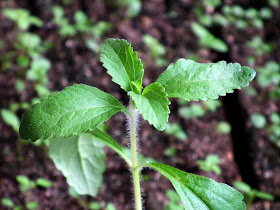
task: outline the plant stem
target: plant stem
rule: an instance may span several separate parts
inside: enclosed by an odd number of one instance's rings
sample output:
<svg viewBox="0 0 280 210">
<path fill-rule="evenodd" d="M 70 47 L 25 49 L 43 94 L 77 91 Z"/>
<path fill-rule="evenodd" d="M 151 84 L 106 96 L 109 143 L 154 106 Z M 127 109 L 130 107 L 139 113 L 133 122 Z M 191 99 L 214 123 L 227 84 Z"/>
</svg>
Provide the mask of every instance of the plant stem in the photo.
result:
<svg viewBox="0 0 280 210">
<path fill-rule="evenodd" d="M 138 112 L 136 109 L 133 109 L 132 102 L 130 102 L 128 109 L 131 115 L 129 116 L 128 117 L 129 128 L 130 140 L 131 147 L 132 167 L 132 172 L 134 189 L 135 203 L 135 209 L 137 210 L 141 210 L 142 208 L 141 194 L 140 181 L 138 164 L 137 155 L 137 140 L 136 135 Z"/>
</svg>

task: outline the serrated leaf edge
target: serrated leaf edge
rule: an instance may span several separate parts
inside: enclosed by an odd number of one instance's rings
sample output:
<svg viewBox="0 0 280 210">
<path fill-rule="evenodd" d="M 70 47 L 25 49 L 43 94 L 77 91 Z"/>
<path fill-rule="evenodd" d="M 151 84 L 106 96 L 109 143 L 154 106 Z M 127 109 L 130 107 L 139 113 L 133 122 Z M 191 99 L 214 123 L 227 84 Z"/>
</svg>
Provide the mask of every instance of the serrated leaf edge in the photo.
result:
<svg viewBox="0 0 280 210">
<path fill-rule="evenodd" d="M 144 68 L 141 60 L 138 56 L 138 53 L 135 51 L 134 51 L 132 46 L 131 43 L 127 42 L 127 40 L 123 39 L 111 38 L 106 40 L 101 47 L 100 52 L 100 61 L 102 62 L 102 66 L 107 70 L 106 72 L 112 77 L 112 81 L 119 85 L 120 87 L 128 93 L 130 91 L 132 91 L 138 94 L 139 94 L 139 92 L 135 92 L 132 82 L 134 82 L 136 87 L 136 85 L 135 81 L 131 81 L 127 73 L 127 71 L 125 71 L 126 76 L 129 83 L 130 90 L 125 90 L 125 86 L 124 88 L 123 85 L 118 84 L 118 83 L 115 78 L 116 77 L 111 76 L 111 70 L 108 70 L 106 67 L 106 63 L 105 63 L 102 61 L 103 57 L 109 57 L 107 56 L 106 56 L 102 53 L 106 51 L 103 46 L 106 42 L 106 41 L 113 40 L 120 41 L 128 45 L 132 52 L 132 57 L 136 58 L 136 60 L 140 62 L 142 68 L 141 73 L 142 71 L 142 75 L 141 82 L 144 74 Z M 117 56 L 119 54 L 114 50 L 116 52 Z M 122 65 L 124 64 L 121 61 Z M 139 91 L 138 88 L 137 91 Z M 142 83 L 141 86 L 142 88 Z"/>
</svg>

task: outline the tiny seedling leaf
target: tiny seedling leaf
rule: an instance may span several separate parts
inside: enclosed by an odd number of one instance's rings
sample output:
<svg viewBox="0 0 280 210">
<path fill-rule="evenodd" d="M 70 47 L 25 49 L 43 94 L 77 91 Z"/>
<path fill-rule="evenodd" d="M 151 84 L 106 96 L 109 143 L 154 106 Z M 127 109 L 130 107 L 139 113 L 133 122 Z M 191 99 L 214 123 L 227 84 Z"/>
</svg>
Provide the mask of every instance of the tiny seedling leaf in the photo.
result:
<svg viewBox="0 0 280 210">
<path fill-rule="evenodd" d="M 221 39 L 217 38 L 212 34 L 205 28 L 199 24 L 194 22 L 194 23 L 191 24 L 191 29 L 195 35 L 199 37 L 199 41 L 202 46 L 210 48 L 219 52 L 226 52 L 228 51 L 228 47 L 227 46 Z"/>
<path fill-rule="evenodd" d="M 104 67 L 108 70 L 107 73 L 112 76 L 112 81 L 120 85 L 126 92 L 133 91 L 139 94 L 142 89 L 142 78 L 144 73 L 143 66 L 140 59 L 138 59 L 137 54 L 126 40 L 118 39 L 109 39 L 104 42 L 101 48 L 101 55 L 100 59 Z"/>
<path fill-rule="evenodd" d="M 162 84 L 169 97 L 174 98 L 180 98 L 184 99 L 188 101 L 193 100 L 201 100 L 216 99 L 220 96 L 224 96 L 227 93 L 232 93 L 234 89 L 239 89 L 242 87 L 248 86 L 249 82 L 255 77 L 255 72 L 250 68 L 245 66 L 241 67 L 241 65 L 237 63 L 227 63 L 223 61 L 216 63 L 201 64 L 191 60 L 180 59 L 175 63 L 170 64 L 168 68 L 160 75 L 156 82 Z"/>
<path fill-rule="evenodd" d="M 34 105 L 32 109 L 26 112 L 21 122 L 19 130 L 22 139 L 35 141 L 41 138 L 46 139 L 50 137 L 59 137 L 57 136 L 67 137 L 80 134 L 87 130 L 93 130 L 100 124 L 108 120 L 113 115 L 119 111 L 127 112 L 124 106 L 119 103 L 113 96 L 98 89 L 90 86 L 79 84 L 74 85 L 66 88 L 59 93 L 55 93 L 47 97 L 42 99 L 39 103 Z"/>
<path fill-rule="evenodd" d="M 1 115 L 2 119 L 6 124 L 11 126 L 12 127 L 14 131 L 18 132 L 19 128 L 19 120 L 16 114 L 6 109 L 1 109 Z"/>
<path fill-rule="evenodd" d="M 184 206 L 186 210 L 202 210 L 215 209 L 242 210 L 246 209 L 245 205 L 243 201 L 243 195 L 237 191 L 233 188 L 225 184 L 219 183 L 207 178 L 184 172 L 170 166 L 158 163 L 151 163 L 147 164 L 144 164 L 145 167 L 149 167 L 154 169 L 170 180 L 179 195 Z"/>
<path fill-rule="evenodd" d="M 83 134 L 80 136 L 74 136 L 67 138 L 63 138 L 59 137 L 54 139 L 50 142 L 50 151 L 49 153 L 54 162 L 56 167 L 61 171 L 66 178 L 69 185 L 73 187 L 79 194 L 85 194 L 93 196 L 97 196 L 98 190 L 102 183 L 102 175 L 105 169 L 104 158 L 105 160 L 105 154 L 103 149 L 104 145 L 98 141 L 96 141 L 95 137 L 89 134 Z"/>
<path fill-rule="evenodd" d="M 144 90 L 141 96 L 131 91 L 128 94 L 133 100 L 136 106 L 139 110 L 139 112 L 143 117 L 146 120 L 157 129 L 160 130 L 164 130 L 165 126 L 165 124 L 168 120 L 168 116 L 170 112 L 168 106 L 170 102 L 167 97 L 167 95 L 164 88 L 161 84 L 157 83 L 152 83 L 144 89 Z"/>
</svg>

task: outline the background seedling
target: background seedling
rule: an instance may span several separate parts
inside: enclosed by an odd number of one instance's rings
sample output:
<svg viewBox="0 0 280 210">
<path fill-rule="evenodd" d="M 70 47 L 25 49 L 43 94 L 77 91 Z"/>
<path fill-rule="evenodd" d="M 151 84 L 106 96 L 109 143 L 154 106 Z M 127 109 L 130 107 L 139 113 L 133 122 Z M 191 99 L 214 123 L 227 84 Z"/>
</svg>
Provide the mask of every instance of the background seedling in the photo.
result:
<svg viewBox="0 0 280 210">
<path fill-rule="evenodd" d="M 231 132 L 231 126 L 228 122 L 222 121 L 223 122 L 218 122 L 216 126 L 216 129 L 218 133 L 223 134 L 227 134 Z"/>
<path fill-rule="evenodd" d="M 253 70 L 236 63 L 227 63 L 223 61 L 216 63 L 201 64 L 191 60 L 181 59 L 171 64 L 158 78 L 155 82 L 142 89 L 142 79 L 144 72 L 143 65 L 130 45 L 125 40 L 113 39 L 107 39 L 101 49 L 101 61 L 114 82 L 118 84 L 128 95 L 130 99 L 129 105 L 125 107 L 113 96 L 94 87 L 81 84 L 76 84 L 43 99 L 24 115 L 20 125 L 20 135 L 22 139 L 35 141 L 39 139 L 55 138 L 50 142 L 50 155 L 58 169 L 62 171 L 68 182 L 79 194 L 87 194 L 95 197 L 102 182 L 102 174 L 105 169 L 104 161 L 105 155 L 103 150 L 104 144 L 112 149 L 125 160 L 132 173 L 136 210 L 142 209 L 140 181 L 140 169 L 144 167 L 154 169 L 170 180 L 181 199 L 184 207 L 188 209 L 191 202 L 194 209 L 209 208 L 221 208 L 244 209 L 243 196 L 231 187 L 200 176 L 184 172 L 170 166 L 154 162 L 138 163 L 137 148 L 138 144 L 137 131 L 138 113 L 158 130 L 164 130 L 170 112 L 168 106 L 170 102 L 167 98 L 181 98 L 185 100 L 199 100 L 216 99 L 221 95 L 233 92 L 233 89 L 240 88 L 248 85 L 255 75 Z M 128 157 L 113 139 L 96 126 L 106 121 L 113 115 L 120 111 L 126 114 L 128 131 L 130 138 L 131 159 Z"/>
<path fill-rule="evenodd" d="M 187 134 L 182 130 L 181 126 L 177 123 L 167 123 L 166 126 L 165 130 L 164 130 L 166 134 L 171 135 L 178 139 L 183 141 L 186 140 L 187 140 Z"/>
<path fill-rule="evenodd" d="M 23 208 L 21 206 L 17 205 L 15 205 L 13 201 L 9 198 L 4 197 L 4 198 L 1 199 L 1 203 L 4 207 L 11 208 L 14 210 L 22 210 Z"/>
<path fill-rule="evenodd" d="M 18 9 L 13 9 L 7 8 L 3 10 L 3 15 L 7 18 L 11 20 L 16 23 L 17 27 L 21 30 L 25 31 L 26 30 L 32 25 L 39 27 L 40 27 L 44 24 L 43 23 L 38 17 L 30 15 L 29 11 L 25 9 L 20 8 Z"/>
<path fill-rule="evenodd" d="M 250 118 L 251 123 L 257 128 L 260 129 L 264 128 L 266 125 L 266 119 L 262 114 L 258 113 L 255 113 L 251 115 Z"/>
<path fill-rule="evenodd" d="M 192 23 L 191 25 L 191 29 L 194 34 L 199 38 L 199 44 L 203 47 L 209 48 L 215 50 L 219 52 L 226 52 L 228 51 L 228 47 L 227 46 L 221 39 L 217 38 L 212 34 L 205 28 L 199 24 L 197 23 Z"/>
<path fill-rule="evenodd" d="M 206 172 L 213 172 L 217 174 L 221 174 L 221 170 L 219 166 L 218 166 L 220 162 L 220 159 L 218 155 L 214 154 L 210 154 L 206 156 L 205 160 L 200 160 L 196 161 L 199 166 L 200 169 Z"/>
<path fill-rule="evenodd" d="M 166 63 L 166 59 L 162 57 L 167 53 L 164 47 L 165 46 L 162 46 L 158 40 L 150 35 L 146 34 L 142 36 L 142 39 L 144 43 L 149 50 L 149 54 L 155 59 L 156 66 L 160 67 L 165 65 Z"/>
<path fill-rule="evenodd" d="M 259 198 L 269 200 L 273 200 L 274 198 L 271 194 L 264 192 L 259 191 L 255 189 L 253 189 L 247 184 L 243 182 L 237 181 L 236 180 L 233 184 L 233 185 L 235 188 L 243 193 L 244 193 L 244 202 L 246 203 L 247 209 L 251 209 L 252 204 L 255 198 Z"/>
</svg>

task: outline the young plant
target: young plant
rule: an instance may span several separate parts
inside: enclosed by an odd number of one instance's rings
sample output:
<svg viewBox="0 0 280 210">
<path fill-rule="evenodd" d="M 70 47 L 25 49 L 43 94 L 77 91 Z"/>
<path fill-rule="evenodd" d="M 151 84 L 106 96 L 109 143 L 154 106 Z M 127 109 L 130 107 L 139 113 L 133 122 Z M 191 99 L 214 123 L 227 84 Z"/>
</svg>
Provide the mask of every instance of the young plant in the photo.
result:
<svg viewBox="0 0 280 210">
<path fill-rule="evenodd" d="M 262 39 L 262 38 L 258 36 L 254 36 L 252 40 L 248 41 L 247 40 L 246 46 L 250 48 L 257 56 L 262 56 L 267 53 L 270 53 L 272 50 L 274 46 L 273 47 L 273 43 L 265 43 Z"/>
<path fill-rule="evenodd" d="M 164 130 L 166 134 L 171 135 L 178 139 L 183 141 L 187 140 L 187 135 L 182 129 L 179 123 L 166 123 L 165 128 L 165 130 Z"/>
<path fill-rule="evenodd" d="M 270 115 L 270 120 L 272 124 L 269 129 L 270 130 L 269 133 L 269 137 L 271 141 L 275 143 L 279 148 L 280 146 L 280 115 L 275 112 L 272 112 Z"/>
<path fill-rule="evenodd" d="M 40 27 L 44 24 L 43 23 L 38 17 L 30 15 L 30 13 L 28 10 L 21 8 L 17 9 L 13 9 L 7 8 L 3 10 L 3 15 L 7 18 L 11 20 L 16 23 L 17 27 L 21 30 L 24 31 L 26 30 L 32 25 L 39 27 Z"/>
<path fill-rule="evenodd" d="M 206 111 L 205 110 L 201 105 L 197 104 L 193 104 L 187 107 L 183 107 L 179 108 L 179 116 L 180 116 L 187 119 L 191 119 L 200 117 L 204 115 Z"/>
<path fill-rule="evenodd" d="M 271 194 L 264 192 L 259 191 L 255 189 L 253 189 L 246 183 L 238 181 L 235 181 L 233 184 L 234 187 L 240 191 L 244 193 L 244 201 L 246 204 L 248 210 L 251 209 L 251 206 L 255 198 L 259 198 L 269 200 L 273 200 L 274 198 Z"/>
<path fill-rule="evenodd" d="M 258 113 L 254 113 L 250 116 L 250 120 L 253 126 L 259 129 L 263 129 L 266 125 L 266 120 L 265 116 L 261 115 L 263 114 Z"/>
<path fill-rule="evenodd" d="M 202 47 L 210 48 L 216 51 L 221 52 L 226 52 L 228 51 L 228 47 L 227 46 L 221 39 L 217 38 L 212 34 L 204 27 L 199 24 L 194 22 L 194 23 L 191 24 L 191 29 L 194 34 L 199 38 L 199 42 Z"/>
<path fill-rule="evenodd" d="M 280 82 L 280 66 L 277 62 L 273 61 L 268 61 L 265 65 L 264 67 L 257 67 L 256 70 L 258 73 L 258 75 L 256 79 L 258 84 L 260 87 L 275 86 L 279 86 Z"/>
<path fill-rule="evenodd" d="M 217 165 L 220 163 L 220 159 L 218 155 L 214 154 L 209 154 L 211 155 L 206 155 L 208 156 L 204 159 L 206 160 L 200 160 L 196 161 L 199 166 L 200 169 L 206 172 L 213 172 L 217 174 L 221 174 L 221 170 L 219 166 Z"/>
<path fill-rule="evenodd" d="M 12 208 L 14 210 L 22 210 L 23 208 L 19 205 L 15 205 L 13 201 L 9 198 L 3 197 L 2 199 L 1 197 L 1 202 L 2 206 L 3 206 L 10 209 Z"/>
<path fill-rule="evenodd" d="M 166 61 L 164 57 L 163 57 L 166 53 L 166 51 L 164 47 L 157 39 L 148 34 L 146 34 L 142 36 L 142 40 L 149 50 L 149 54 L 155 59 L 155 62 L 156 66 L 160 67 L 165 65 L 166 63 Z"/>
<path fill-rule="evenodd" d="M 207 178 L 184 172 L 164 164 L 153 162 L 139 162 L 137 153 L 139 144 L 138 134 L 138 114 L 142 115 L 144 119 L 160 131 L 164 130 L 170 112 L 168 106 L 170 102 L 167 98 L 182 98 L 186 100 L 202 100 L 215 99 L 228 93 L 232 93 L 234 89 L 246 86 L 255 77 L 255 72 L 247 66 L 242 67 L 237 63 L 227 63 L 223 61 L 216 63 L 200 64 L 191 60 L 179 59 L 176 63 L 172 63 L 158 78 L 155 82 L 142 89 L 143 66 L 130 44 L 126 40 L 114 39 L 107 39 L 101 49 L 101 61 L 114 82 L 127 92 L 130 99 L 129 105 L 125 107 L 111 95 L 96 88 L 82 84 L 76 84 L 56 93 L 44 98 L 30 110 L 25 113 L 21 122 L 19 130 L 22 139 L 35 141 L 52 137 L 50 148 L 50 155 L 56 166 L 66 177 L 69 184 L 80 194 L 97 195 L 98 189 L 102 183 L 102 174 L 105 168 L 104 163 L 105 155 L 103 149 L 104 144 L 112 149 L 124 159 L 131 171 L 134 189 L 135 203 L 136 210 L 142 209 L 140 178 L 140 172 L 143 167 L 154 169 L 170 180 L 181 199 L 185 209 L 245 209 L 242 194 L 225 184 L 219 183 Z M 126 114 L 130 140 L 131 158 L 125 155 L 121 148 L 112 138 L 96 127 L 106 121 L 113 115 L 120 111 Z"/>
<path fill-rule="evenodd" d="M 228 122 L 224 121 L 220 121 L 222 122 L 217 123 L 216 127 L 216 131 L 221 134 L 227 134 L 231 132 L 231 126 Z"/>
</svg>

